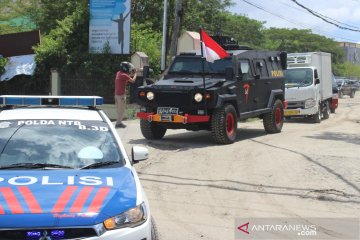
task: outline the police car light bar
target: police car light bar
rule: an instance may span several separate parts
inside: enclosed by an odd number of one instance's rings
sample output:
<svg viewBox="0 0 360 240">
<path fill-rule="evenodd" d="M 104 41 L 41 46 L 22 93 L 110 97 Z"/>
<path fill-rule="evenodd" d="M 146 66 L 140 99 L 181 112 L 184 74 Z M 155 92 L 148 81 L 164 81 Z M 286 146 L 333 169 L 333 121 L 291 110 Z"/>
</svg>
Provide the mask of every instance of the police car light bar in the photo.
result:
<svg viewBox="0 0 360 240">
<path fill-rule="evenodd" d="M 47 106 L 80 106 L 95 107 L 103 104 L 103 98 L 98 96 L 37 96 L 15 95 L 2 95 L 0 98 L 0 105 L 24 105 Z"/>
</svg>

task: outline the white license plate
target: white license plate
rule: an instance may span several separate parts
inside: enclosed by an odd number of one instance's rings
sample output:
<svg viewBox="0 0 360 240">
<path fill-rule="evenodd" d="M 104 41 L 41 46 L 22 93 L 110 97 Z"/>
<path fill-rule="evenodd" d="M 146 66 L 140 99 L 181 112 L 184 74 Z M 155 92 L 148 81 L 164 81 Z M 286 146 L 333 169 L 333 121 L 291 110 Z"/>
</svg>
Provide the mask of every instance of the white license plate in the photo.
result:
<svg viewBox="0 0 360 240">
<path fill-rule="evenodd" d="M 158 107 L 157 110 L 157 114 L 162 115 L 177 115 L 178 113 L 179 108 L 178 110 L 178 108 L 170 107 Z"/>
</svg>

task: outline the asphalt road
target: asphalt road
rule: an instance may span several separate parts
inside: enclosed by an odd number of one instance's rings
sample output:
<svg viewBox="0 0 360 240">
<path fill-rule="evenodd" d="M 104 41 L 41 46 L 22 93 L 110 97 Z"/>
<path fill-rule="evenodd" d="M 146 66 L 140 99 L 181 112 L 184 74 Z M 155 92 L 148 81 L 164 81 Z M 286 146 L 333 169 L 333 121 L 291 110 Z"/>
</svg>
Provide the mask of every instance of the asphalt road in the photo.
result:
<svg viewBox="0 0 360 240">
<path fill-rule="evenodd" d="M 128 128 L 117 130 L 129 152 L 132 145 L 143 145 L 149 148 L 150 158 L 136 166 L 150 202 L 152 213 L 157 223 L 161 240 L 189 240 L 206 239 L 213 240 L 234 239 L 236 230 L 235 219 L 258 218 L 264 217 L 295 218 L 308 222 L 311 217 L 336 218 L 360 217 L 360 91 L 353 100 L 347 97 L 340 99 L 339 109 L 328 119 L 316 124 L 301 120 L 292 120 L 284 123 L 283 131 L 279 134 L 267 135 L 260 120 L 238 123 L 238 137 L 235 143 L 230 145 L 215 145 L 208 131 L 190 132 L 183 130 L 168 130 L 163 140 L 153 141 L 145 140 L 141 134 L 138 120 L 127 121 Z M 331 237 L 337 234 L 325 229 L 320 229 Z"/>
</svg>

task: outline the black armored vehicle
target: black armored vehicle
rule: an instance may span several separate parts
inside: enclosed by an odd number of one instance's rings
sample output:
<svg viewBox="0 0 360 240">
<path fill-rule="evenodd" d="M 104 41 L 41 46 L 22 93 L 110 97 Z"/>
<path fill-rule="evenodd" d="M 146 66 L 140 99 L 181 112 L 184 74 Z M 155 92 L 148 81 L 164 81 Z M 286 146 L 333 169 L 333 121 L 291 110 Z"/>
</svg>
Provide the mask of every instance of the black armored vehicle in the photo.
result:
<svg viewBox="0 0 360 240">
<path fill-rule="evenodd" d="M 165 134 L 167 129 L 208 130 L 212 132 L 212 136 L 217 143 L 224 144 L 232 143 L 236 140 L 238 120 L 256 117 L 262 118 L 266 133 L 279 133 L 283 125 L 283 110 L 286 104 L 284 96 L 284 76 L 283 71 L 286 67 L 286 53 L 273 51 L 259 51 L 246 48 L 236 47 L 229 51 L 225 45 L 222 46 L 230 53 L 230 57 L 224 58 L 211 63 L 202 58 L 200 53 L 189 53 L 177 55 L 161 80 L 153 84 L 137 88 L 137 101 L 141 108 L 137 115 L 140 119 L 140 126 L 143 136 L 148 139 L 161 139 Z"/>
</svg>

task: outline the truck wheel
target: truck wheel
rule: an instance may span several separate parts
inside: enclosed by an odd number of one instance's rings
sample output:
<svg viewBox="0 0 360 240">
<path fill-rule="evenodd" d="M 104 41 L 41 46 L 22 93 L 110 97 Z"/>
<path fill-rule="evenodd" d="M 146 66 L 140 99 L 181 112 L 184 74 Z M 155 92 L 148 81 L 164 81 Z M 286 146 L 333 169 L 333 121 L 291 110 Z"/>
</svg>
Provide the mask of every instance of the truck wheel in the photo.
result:
<svg viewBox="0 0 360 240">
<path fill-rule="evenodd" d="M 156 224 L 153 217 L 151 217 L 151 240 L 159 240 L 159 236 Z"/>
<path fill-rule="evenodd" d="M 324 110 L 322 114 L 323 114 L 323 119 L 328 119 L 330 116 L 330 106 L 328 101 L 324 104 L 326 105 Z"/>
<path fill-rule="evenodd" d="M 342 91 L 339 91 L 338 96 L 339 94 L 339 98 L 343 98 L 343 94 Z"/>
<path fill-rule="evenodd" d="M 356 91 L 351 91 L 350 96 L 350 98 L 354 98 L 355 92 Z"/>
<path fill-rule="evenodd" d="M 143 135 L 146 139 L 162 139 L 165 134 L 167 129 L 163 126 L 162 126 L 155 122 L 150 122 L 146 120 L 142 119 L 140 121 L 140 128 Z"/>
<path fill-rule="evenodd" d="M 319 108 L 318 112 L 313 115 L 312 114 L 312 119 L 314 123 L 320 123 L 321 121 L 321 116 L 322 118 L 321 114 L 322 116 L 321 111 Z"/>
<path fill-rule="evenodd" d="M 236 140 L 237 130 L 237 114 L 235 109 L 232 105 L 228 104 L 223 107 L 219 109 L 215 109 L 212 115 L 211 124 L 212 135 L 215 141 L 220 144 L 228 144 L 232 143 Z"/>
<path fill-rule="evenodd" d="M 281 100 L 277 99 L 274 103 L 271 112 L 264 114 L 263 121 L 263 125 L 266 132 L 271 134 L 273 133 L 277 133 L 281 132 L 284 120 L 284 113 L 283 104 Z"/>
</svg>

